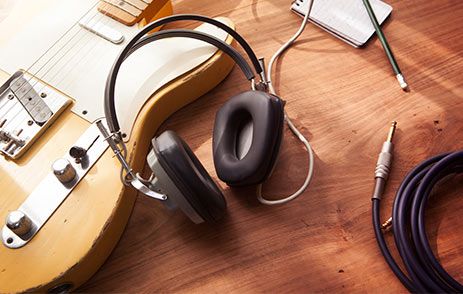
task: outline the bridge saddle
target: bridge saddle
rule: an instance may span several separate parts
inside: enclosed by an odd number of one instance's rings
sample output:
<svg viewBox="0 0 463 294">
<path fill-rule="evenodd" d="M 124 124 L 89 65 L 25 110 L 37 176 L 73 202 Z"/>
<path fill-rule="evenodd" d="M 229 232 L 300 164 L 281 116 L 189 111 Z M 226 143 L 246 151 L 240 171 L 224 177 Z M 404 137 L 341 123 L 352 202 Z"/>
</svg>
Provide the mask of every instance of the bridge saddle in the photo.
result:
<svg viewBox="0 0 463 294">
<path fill-rule="evenodd" d="M 15 159 L 19 158 L 33 143 L 53 122 L 71 102 L 71 99 L 58 91 L 50 87 L 38 79 L 22 71 L 18 71 L 0 87 L 0 153 L 8 158 Z"/>
</svg>

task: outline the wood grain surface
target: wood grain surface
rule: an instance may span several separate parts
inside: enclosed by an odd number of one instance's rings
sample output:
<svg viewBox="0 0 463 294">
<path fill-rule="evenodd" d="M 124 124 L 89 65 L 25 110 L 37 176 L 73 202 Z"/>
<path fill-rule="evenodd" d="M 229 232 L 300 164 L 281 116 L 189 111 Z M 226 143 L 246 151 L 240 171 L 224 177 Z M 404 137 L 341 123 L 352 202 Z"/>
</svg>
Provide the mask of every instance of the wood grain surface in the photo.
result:
<svg viewBox="0 0 463 294">
<path fill-rule="evenodd" d="M 78 290 L 86 292 L 235 292 L 353 292 L 394 293 L 406 291 L 388 268 L 377 247 L 371 224 L 371 196 L 376 159 L 392 119 L 400 122 L 396 140 L 396 157 L 383 206 L 383 219 L 388 217 L 395 192 L 406 173 L 419 162 L 435 154 L 463 148 L 463 44 L 461 22 L 463 18 L 463 2 L 458 0 L 435 1 L 413 0 L 389 0 L 395 10 L 383 28 L 411 89 L 410 93 L 401 92 L 379 42 L 375 37 L 364 49 L 355 49 L 310 24 L 292 51 L 286 53 L 277 66 L 278 72 L 275 81 L 281 95 L 287 102 L 287 111 L 311 142 L 316 153 L 315 176 L 310 188 L 300 198 L 283 206 L 271 207 L 259 205 L 255 197 L 255 188 L 232 189 L 220 182 L 228 202 L 228 214 L 221 223 L 194 225 L 179 211 L 167 211 L 156 201 L 139 196 L 127 228 L 114 252 L 96 275 Z M 236 24 L 237 29 L 250 43 L 258 55 L 268 57 L 298 29 L 301 19 L 289 11 L 290 0 L 195 1 L 174 1 L 174 12 L 230 17 Z M 211 149 L 211 136 L 214 114 L 228 98 L 250 86 L 236 66 L 228 78 L 211 92 L 172 116 L 162 127 L 176 131 L 187 141 L 211 174 L 215 177 Z M 428 230 L 433 248 L 446 269 L 463 283 L 463 228 L 461 220 L 463 182 L 461 177 L 446 181 L 431 202 L 428 217 Z M 293 192 L 305 178 L 307 156 L 303 148 L 286 128 L 282 152 L 274 175 L 264 186 L 265 194 L 277 197 Z"/>
</svg>

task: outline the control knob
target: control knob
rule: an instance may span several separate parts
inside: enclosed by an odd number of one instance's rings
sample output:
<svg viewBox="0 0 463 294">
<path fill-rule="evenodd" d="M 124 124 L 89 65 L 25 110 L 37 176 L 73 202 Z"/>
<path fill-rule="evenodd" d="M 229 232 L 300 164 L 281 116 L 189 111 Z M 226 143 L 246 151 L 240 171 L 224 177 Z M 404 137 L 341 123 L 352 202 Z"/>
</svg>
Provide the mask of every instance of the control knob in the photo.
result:
<svg viewBox="0 0 463 294">
<path fill-rule="evenodd" d="M 11 230 L 17 235 L 21 237 L 25 235 L 31 231 L 32 225 L 31 221 L 23 212 L 19 211 L 13 211 L 8 214 L 6 221 L 6 226 Z"/>
<path fill-rule="evenodd" d="M 61 183 L 65 184 L 71 182 L 76 178 L 77 174 L 75 169 L 71 163 L 66 159 L 62 158 L 57 160 L 53 163 L 52 168 L 54 174 Z"/>
</svg>

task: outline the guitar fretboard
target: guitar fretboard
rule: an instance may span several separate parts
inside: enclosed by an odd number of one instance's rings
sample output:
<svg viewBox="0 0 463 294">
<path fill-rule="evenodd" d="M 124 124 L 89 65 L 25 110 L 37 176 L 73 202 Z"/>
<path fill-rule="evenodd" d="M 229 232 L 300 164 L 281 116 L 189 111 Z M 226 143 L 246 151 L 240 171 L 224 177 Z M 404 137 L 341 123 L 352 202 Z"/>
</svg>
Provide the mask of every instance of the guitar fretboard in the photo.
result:
<svg viewBox="0 0 463 294">
<path fill-rule="evenodd" d="M 102 13 L 109 16 L 118 21 L 126 25 L 131 26 L 140 21 L 144 18 L 148 23 L 169 0 L 102 0 L 99 5 L 98 10 Z"/>
</svg>

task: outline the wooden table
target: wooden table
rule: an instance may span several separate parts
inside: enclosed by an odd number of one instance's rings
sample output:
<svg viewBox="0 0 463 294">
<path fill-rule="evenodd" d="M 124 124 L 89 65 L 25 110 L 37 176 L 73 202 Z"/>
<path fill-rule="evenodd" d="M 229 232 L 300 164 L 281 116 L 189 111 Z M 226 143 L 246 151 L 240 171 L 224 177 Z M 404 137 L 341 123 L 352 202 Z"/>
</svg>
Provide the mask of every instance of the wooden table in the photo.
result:
<svg viewBox="0 0 463 294">
<path fill-rule="evenodd" d="M 315 176 L 310 188 L 298 199 L 286 205 L 274 207 L 258 205 L 254 188 L 232 189 L 220 182 L 228 201 L 228 216 L 216 225 L 194 225 L 180 212 L 168 212 L 158 203 L 145 197 L 139 197 L 127 228 L 114 252 L 96 275 L 79 290 L 97 292 L 237 292 L 402 292 L 406 291 L 387 266 L 378 249 L 371 225 L 371 196 L 376 159 L 391 120 L 400 122 L 396 141 L 396 157 L 383 205 L 384 219 L 388 218 L 395 191 L 408 170 L 426 158 L 445 151 L 455 150 L 463 147 L 463 43 L 461 23 L 463 19 L 463 1 L 388 0 L 394 9 L 391 17 L 385 25 L 384 30 L 411 87 L 411 93 L 401 92 L 379 42 L 375 37 L 364 49 L 355 49 L 329 35 L 313 25 L 309 25 L 297 45 L 287 53 L 277 67 L 276 85 L 287 104 L 287 111 L 311 142 L 316 153 Z M 227 16 L 235 22 L 238 30 L 250 43 L 258 55 L 268 57 L 296 31 L 301 19 L 289 11 L 290 0 L 199 1 L 174 1 L 176 13 L 196 13 L 212 16 Z M 190 145 L 209 171 L 215 176 L 211 152 L 211 134 L 214 115 L 221 104 L 233 95 L 248 88 L 248 84 L 236 66 L 228 78 L 211 92 L 173 116 L 164 126 L 178 132 Z M 463 227 L 460 222 L 463 201 L 457 197 L 463 189 L 462 177 L 447 181 L 430 204 L 428 229 L 435 252 L 449 272 L 463 282 L 462 254 Z M 279 163 L 273 176 L 264 186 L 265 194 L 279 196 L 293 192 L 304 180 L 307 156 L 302 146 L 287 129 Z"/>
</svg>

